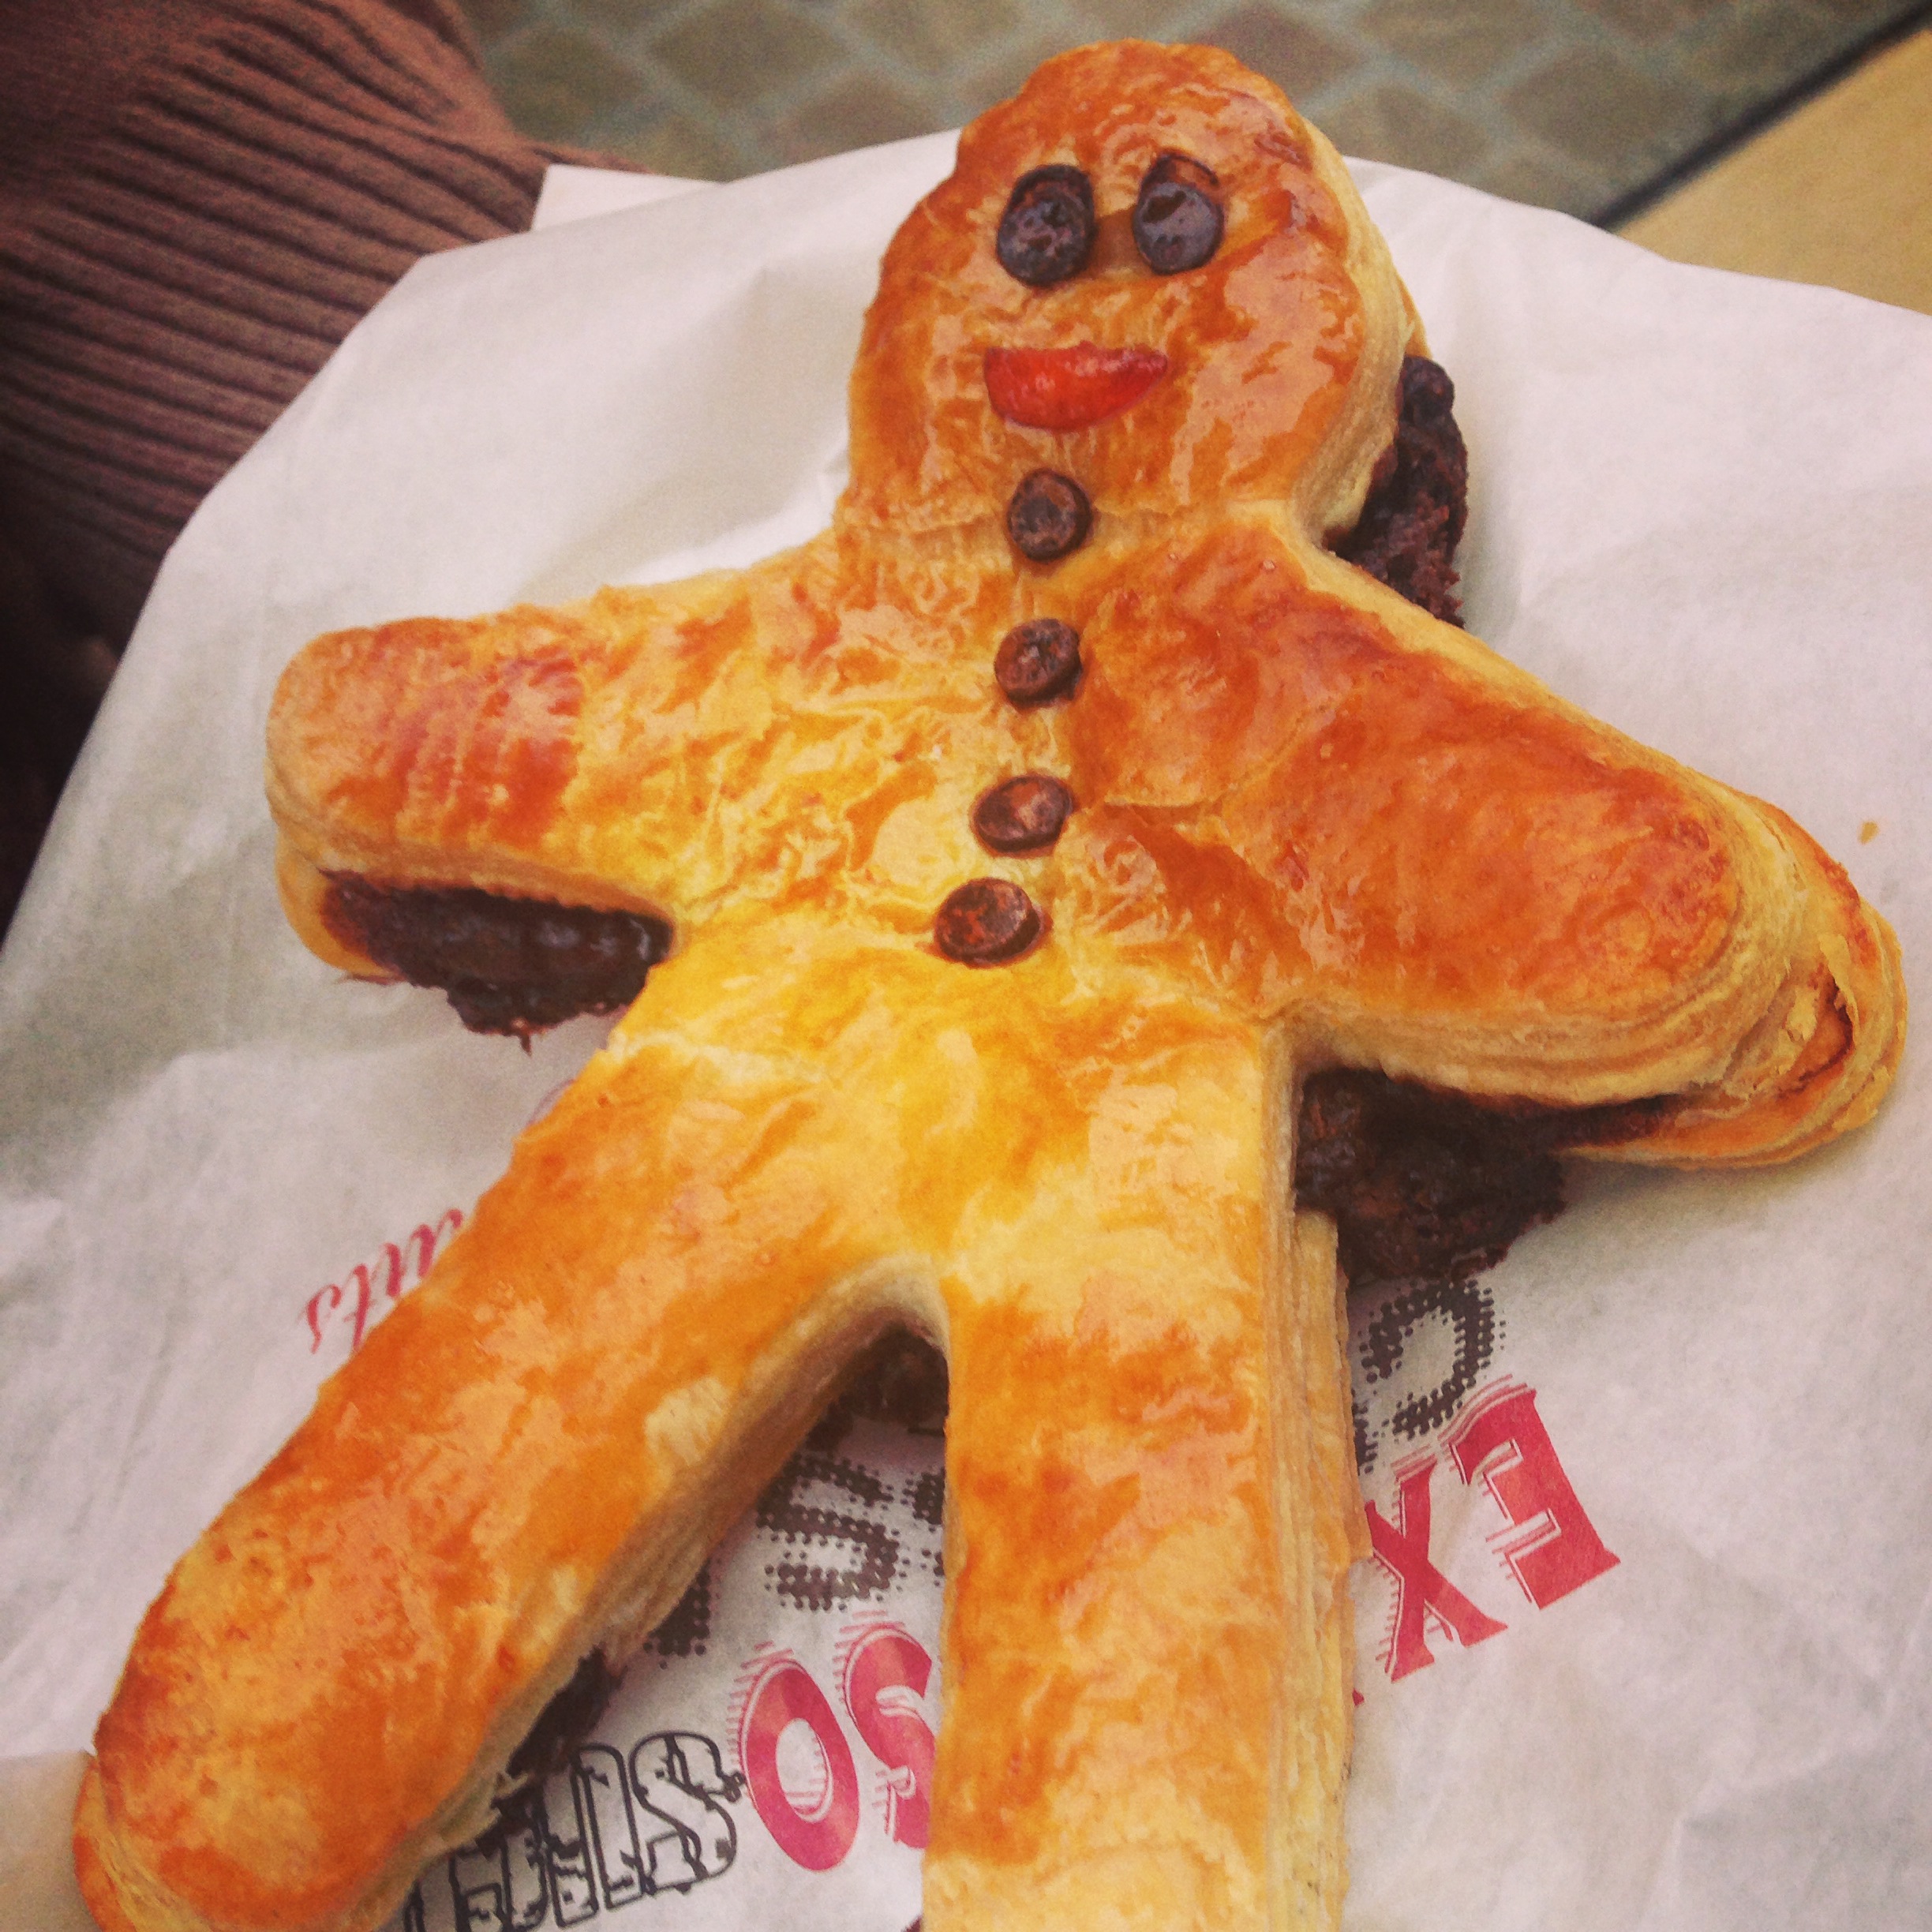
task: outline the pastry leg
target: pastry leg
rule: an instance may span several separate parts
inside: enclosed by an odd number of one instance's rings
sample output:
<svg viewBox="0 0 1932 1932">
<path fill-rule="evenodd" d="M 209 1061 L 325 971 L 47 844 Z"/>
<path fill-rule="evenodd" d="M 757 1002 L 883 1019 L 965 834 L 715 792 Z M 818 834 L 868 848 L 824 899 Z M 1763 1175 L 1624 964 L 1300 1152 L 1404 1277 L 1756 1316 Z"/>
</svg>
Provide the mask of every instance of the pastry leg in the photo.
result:
<svg viewBox="0 0 1932 1932">
<path fill-rule="evenodd" d="M 926 1919 L 934 1932 L 1064 1926 L 1321 1927 L 1338 1923 L 1345 1878 L 1339 1812 L 1352 1712 L 1345 1573 L 1355 1506 L 1351 1456 L 1330 1423 L 1346 1411 L 1331 1243 L 1291 1236 L 1272 1099 L 1288 1090 L 1259 1035 L 1142 1007 L 1140 1051 L 1114 1041 L 1116 1074 L 1085 1106 L 1084 1137 L 1032 1173 L 1036 1206 L 975 1241 L 945 1283 L 951 1323 L 945 1705 L 924 1876 Z M 1061 1058 L 1076 1082 L 1091 1073 L 1076 1035 Z"/>
<path fill-rule="evenodd" d="M 1322 1492 L 1309 1475 L 1306 1363 L 1274 1196 L 1279 1179 L 1261 1037 L 1145 983 L 1083 989 L 1061 949 L 987 975 L 911 949 L 769 923 L 708 938 L 677 958 L 552 1115 L 537 1125 L 436 1270 L 324 1389 L 312 1417 L 182 1563 L 144 1626 L 108 1718 L 81 1826 L 95 1879 L 200 1923 L 367 1927 L 392 1908 L 423 1862 L 483 1827 L 515 1747 L 591 1649 L 620 1665 L 799 1436 L 845 1367 L 883 1326 L 910 1322 L 940 1335 L 954 1361 L 946 1688 L 928 1878 L 936 1923 L 1005 1926 L 1069 1911 L 1203 1925 L 1267 1924 L 1289 1862 L 1280 1825 L 1337 1751 L 1303 1732 L 1346 1720 L 1346 1685 L 1327 1684 L 1309 1544 Z"/>
</svg>

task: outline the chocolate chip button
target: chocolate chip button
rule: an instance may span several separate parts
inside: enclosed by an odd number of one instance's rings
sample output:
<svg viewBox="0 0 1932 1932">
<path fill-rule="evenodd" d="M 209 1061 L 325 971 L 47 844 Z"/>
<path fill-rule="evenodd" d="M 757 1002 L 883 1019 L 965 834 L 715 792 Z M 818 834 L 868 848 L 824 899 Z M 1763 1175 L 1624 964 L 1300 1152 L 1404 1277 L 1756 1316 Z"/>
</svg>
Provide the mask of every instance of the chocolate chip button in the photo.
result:
<svg viewBox="0 0 1932 1932">
<path fill-rule="evenodd" d="M 996 253 L 1003 267 L 1017 279 L 1031 286 L 1050 286 L 1072 277 L 1085 265 L 1092 249 L 1096 227 L 1092 190 L 1088 178 L 1078 167 L 1051 163 L 1024 173 L 1016 183 L 1000 223 L 996 239 Z"/>
<path fill-rule="evenodd" d="M 934 920 L 934 935 L 939 950 L 948 958 L 972 965 L 996 964 L 1018 957 L 1035 942 L 1042 928 L 1041 913 L 1022 888 L 1008 881 L 983 877 L 968 882 L 950 893 L 941 905 Z"/>
<path fill-rule="evenodd" d="M 1071 688 L 1081 670 L 1078 633 L 1061 620 L 1048 617 L 1028 620 L 1011 629 L 1002 640 L 995 655 L 994 676 L 1002 692 L 1014 705 L 1027 708 L 1046 702 Z"/>
<path fill-rule="evenodd" d="M 1034 852 L 1052 847 L 1076 804 L 1072 793 L 1061 781 L 1047 774 L 1027 773 L 1005 780 L 981 796 L 974 807 L 971 820 L 975 833 L 990 850 L 1003 854 Z"/>
<path fill-rule="evenodd" d="M 1166 153 L 1155 160 L 1142 180 L 1131 223 L 1136 245 L 1147 264 L 1158 274 L 1170 275 L 1201 266 L 1214 256 L 1223 236 L 1224 217 L 1219 198 L 1219 178 L 1204 165 L 1183 155 Z"/>
<path fill-rule="evenodd" d="M 1024 556 L 1036 562 L 1049 562 L 1067 554 L 1084 542 L 1091 526 L 1091 507 L 1084 492 L 1073 480 L 1058 472 L 1041 469 L 1029 473 L 1016 488 L 1006 512 L 1005 526 L 1011 541 Z"/>
</svg>

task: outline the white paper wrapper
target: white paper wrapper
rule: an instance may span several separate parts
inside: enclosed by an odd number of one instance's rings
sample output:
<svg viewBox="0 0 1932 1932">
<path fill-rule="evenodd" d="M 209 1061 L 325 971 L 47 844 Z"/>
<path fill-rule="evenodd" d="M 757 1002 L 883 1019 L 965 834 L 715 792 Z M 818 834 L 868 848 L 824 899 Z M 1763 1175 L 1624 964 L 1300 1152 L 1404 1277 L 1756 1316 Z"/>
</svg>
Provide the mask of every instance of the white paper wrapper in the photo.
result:
<svg viewBox="0 0 1932 1932">
<path fill-rule="evenodd" d="M 57 1840 L 73 1770 L 140 1614 L 178 1553 L 301 1417 L 315 1387 L 505 1163 L 514 1136 L 593 1050 L 601 1028 L 579 1020 L 520 1051 L 468 1035 L 433 995 L 345 984 L 298 947 L 277 910 L 259 769 L 268 698 L 287 657 L 320 630 L 417 612 L 462 613 L 751 560 L 820 526 L 842 481 L 844 383 L 884 242 L 951 156 L 943 137 L 670 197 L 423 262 L 205 504 L 170 556 L 67 797 L 0 966 L 0 1930 L 79 1925 Z M 1932 1305 L 1931 1101 L 1911 1049 L 1895 1095 L 1873 1129 L 1792 1169 L 1747 1175 L 1587 1174 L 1571 1211 L 1462 1297 L 1365 1297 L 1355 1314 L 1358 1426 L 1382 1557 L 1358 1571 L 1360 1729 L 1350 1820 L 1357 1932 L 1913 1926 L 1932 1922 Z M 1475 477 L 1464 565 L 1470 627 L 1568 696 L 1639 738 L 1795 812 L 1896 924 L 1912 978 L 1931 952 L 1932 323 L 1833 294 L 1673 267 L 1563 219 L 1366 166 L 1363 184 L 1456 384 Z M 912 1681 L 936 1645 L 935 1442 L 866 1425 L 787 1477 L 712 1563 L 706 1606 L 639 1661 L 588 1749 L 546 1788 L 547 1828 L 430 1871 L 409 1913 L 424 1931 L 589 1923 L 898 1932 L 917 1911 L 917 1744 L 939 1687 Z M 560 183 L 546 213 L 560 219 L 606 189 Z"/>
</svg>

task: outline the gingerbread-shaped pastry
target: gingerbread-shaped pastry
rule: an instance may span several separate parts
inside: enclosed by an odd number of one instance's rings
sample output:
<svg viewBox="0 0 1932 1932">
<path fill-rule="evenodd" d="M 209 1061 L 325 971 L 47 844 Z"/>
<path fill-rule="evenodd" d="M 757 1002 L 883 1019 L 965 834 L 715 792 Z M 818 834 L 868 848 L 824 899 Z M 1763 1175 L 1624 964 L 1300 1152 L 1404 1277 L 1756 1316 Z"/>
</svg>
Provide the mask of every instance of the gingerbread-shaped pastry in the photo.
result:
<svg viewBox="0 0 1932 1932">
<path fill-rule="evenodd" d="M 291 916 L 325 959 L 446 986 L 470 1023 L 511 1033 L 639 997 L 435 1269 L 321 1392 L 312 1417 L 183 1559 L 140 1630 L 82 1792 L 77 1855 L 104 1927 L 368 1928 L 533 1775 L 523 1739 L 568 1687 L 621 1667 L 873 1339 L 906 1324 L 936 1338 L 950 1361 L 944 1706 L 923 1885 L 931 1928 L 1332 1925 L 1339 1912 L 1350 1694 L 1346 1573 L 1357 1533 L 1330 1220 L 1295 1208 L 1294 1122 L 1312 1075 L 1357 1067 L 1470 1098 L 1586 1152 L 1681 1164 L 1781 1159 L 1864 1120 L 1886 1086 L 1904 1024 L 1895 945 L 1839 870 L 1790 821 L 1596 724 L 1447 622 L 1457 504 L 1422 474 L 1449 466 L 1442 385 L 1380 238 L 1333 152 L 1271 87 L 1219 53 L 1123 44 L 1066 55 L 965 133 L 955 174 L 914 211 L 889 249 L 852 386 L 852 481 L 828 533 L 754 569 L 475 621 L 417 620 L 318 639 L 286 672 L 271 723 L 269 783 Z"/>
</svg>

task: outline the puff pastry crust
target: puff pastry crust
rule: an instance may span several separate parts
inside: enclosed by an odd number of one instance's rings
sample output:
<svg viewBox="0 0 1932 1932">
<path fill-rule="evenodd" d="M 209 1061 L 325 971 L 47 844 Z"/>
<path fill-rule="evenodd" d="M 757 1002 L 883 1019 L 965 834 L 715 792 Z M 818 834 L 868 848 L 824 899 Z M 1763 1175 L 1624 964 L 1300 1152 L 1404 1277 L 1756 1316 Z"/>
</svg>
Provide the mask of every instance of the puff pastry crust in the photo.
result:
<svg viewBox="0 0 1932 1932">
<path fill-rule="evenodd" d="M 915 211 L 888 250 L 852 386 L 852 484 L 823 537 L 749 571 L 471 620 L 419 620 L 319 638 L 288 669 L 270 724 L 268 782 L 291 920 L 332 964 L 380 972 L 325 916 L 336 875 L 646 913 L 673 928 L 672 955 L 435 1269 L 322 1391 L 313 1416 L 181 1563 L 142 1627 L 99 1733 L 76 1827 L 83 1889 L 109 1929 L 374 1926 L 428 1859 L 487 1824 L 511 1751 L 589 1650 L 633 1650 L 881 1329 L 911 1324 L 949 1357 L 945 1702 L 924 1888 L 931 1927 L 1333 1926 L 1339 1915 L 1351 1664 L 1345 1571 L 1359 1548 L 1332 1226 L 1290 1202 L 1296 1082 L 1339 1062 L 1494 1099 L 1573 1108 L 1653 1100 L 1606 1156 L 1702 1165 L 1782 1160 L 1867 1118 L 1895 1066 L 1904 1020 L 1896 944 L 1840 871 L 1789 818 L 1622 738 L 1325 549 L 1360 516 L 1420 331 L 1383 245 L 1331 149 L 1269 85 L 1218 52 L 1123 43 L 1065 55 L 964 134 L 957 173 Z M 993 405 L 987 354 L 1093 350 L 1166 359 L 1130 403 L 1076 427 L 1027 427 Z M 1017 279 L 993 245 L 1017 182 L 1043 167 L 1081 171 L 1095 223 L 1084 266 L 1046 286 Z M 1186 156 L 1226 220 L 1211 260 L 1157 275 L 1133 253 L 1135 198 L 1163 155 Z M 961 882 L 990 874 L 1024 887 L 1042 931 L 1018 958 L 975 969 L 934 945 L 934 910 Z M 1049 852 L 994 859 L 970 829 L 979 796 L 1014 773 L 1055 775 L 1076 807 Z M 1001 638 L 1046 616 L 1077 631 L 1083 672 L 1069 696 L 1019 706 L 991 675 Z M 1084 541 L 1050 562 L 1017 554 L 1005 512 L 1039 469 L 1076 481 L 1092 511 Z"/>
</svg>

